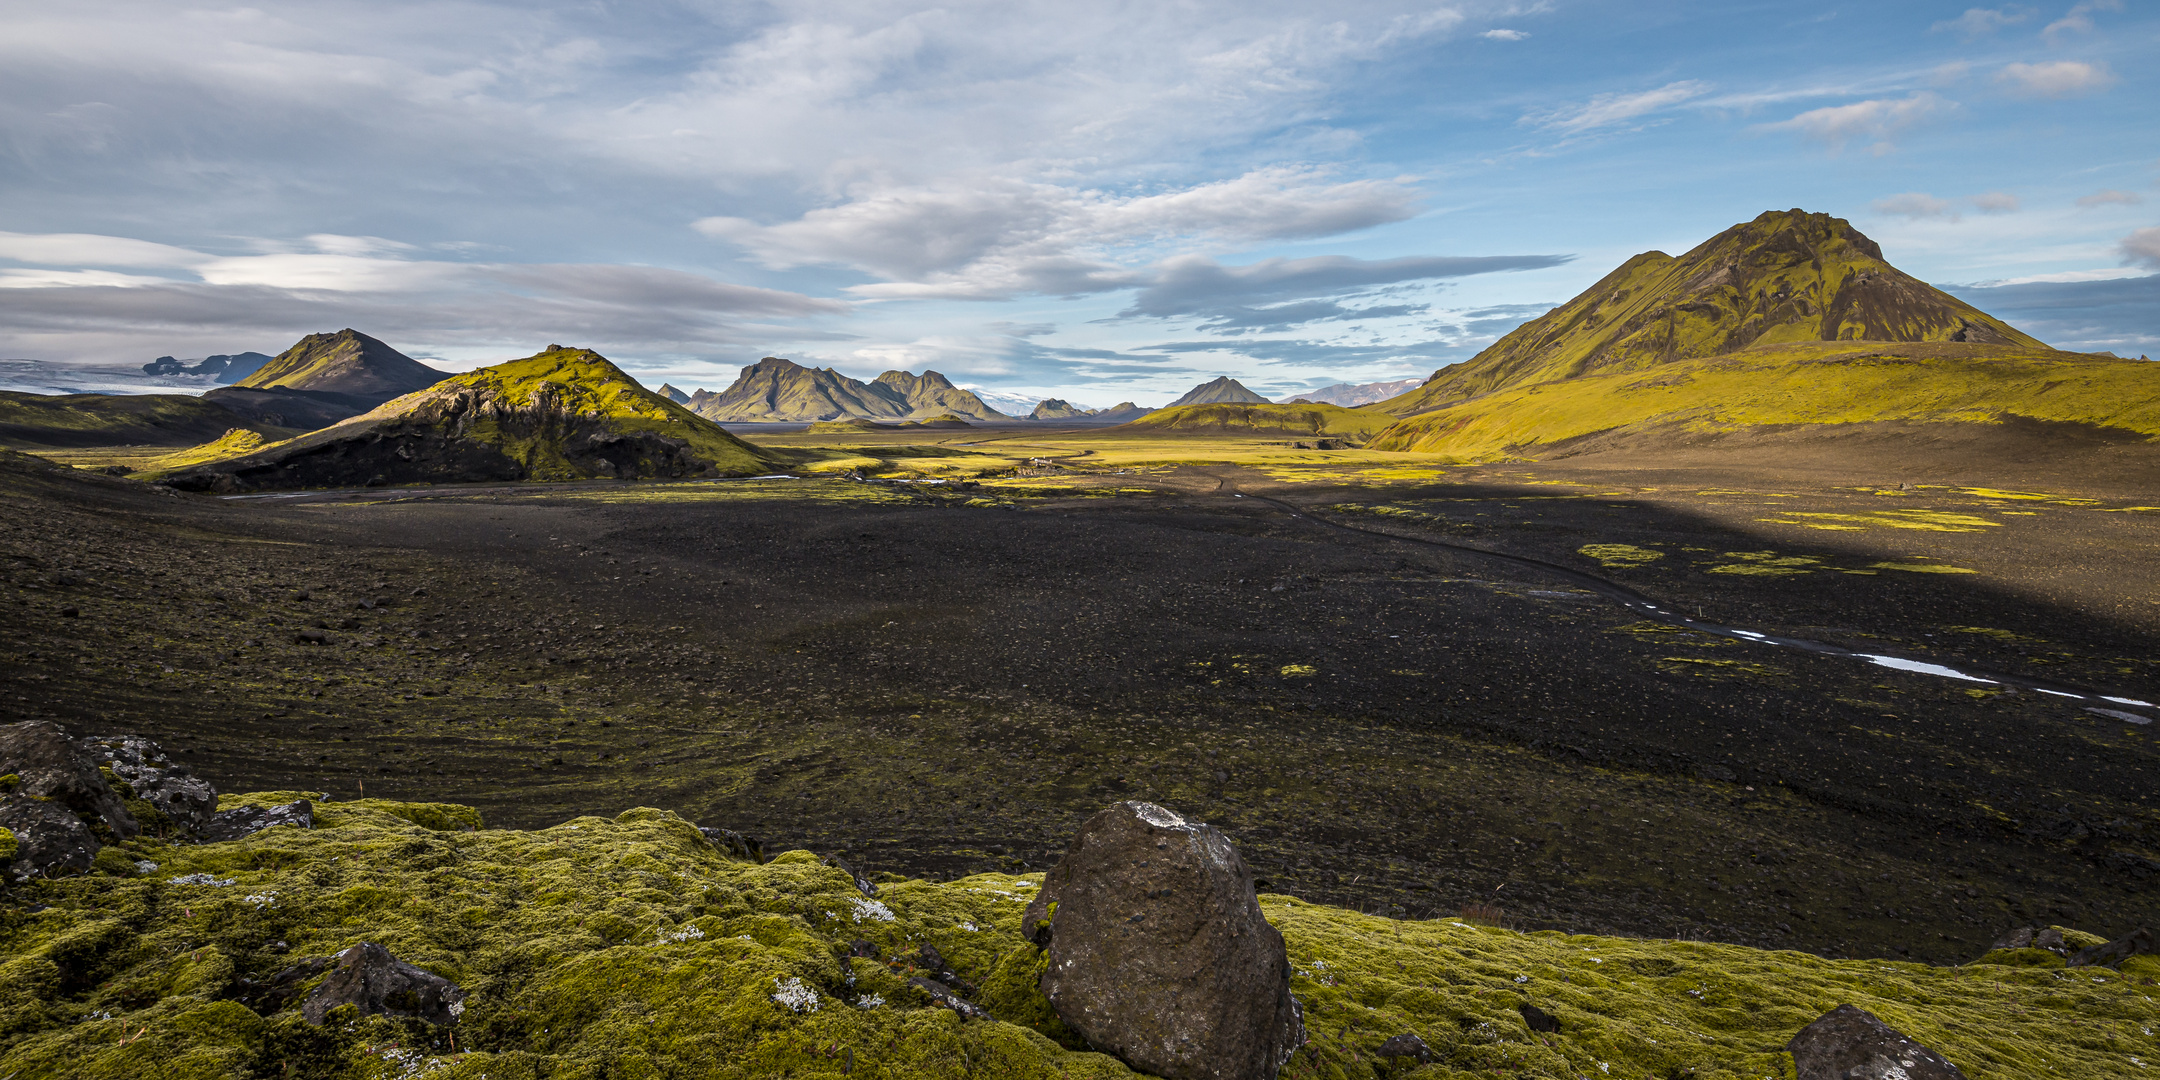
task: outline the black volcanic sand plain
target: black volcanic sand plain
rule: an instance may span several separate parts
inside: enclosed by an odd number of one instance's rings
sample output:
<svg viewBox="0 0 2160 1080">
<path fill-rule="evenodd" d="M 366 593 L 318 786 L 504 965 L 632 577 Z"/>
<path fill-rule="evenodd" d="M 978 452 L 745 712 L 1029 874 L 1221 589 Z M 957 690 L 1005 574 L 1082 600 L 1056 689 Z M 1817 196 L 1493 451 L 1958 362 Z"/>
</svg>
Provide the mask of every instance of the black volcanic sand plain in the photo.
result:
<svg viewBox="0 0 2160 1080">
<path fill-rule="evenodd" d="M 1333 471 L 1184 464 L 1106 475 L 1069 470 L 1038 485 L 908 486 L 831 479 L 410 489 L 226 500 L 182 495 L 3 455 L 0 699 L 9 718 L 52 717 L 78 732 L 139 731 L 174 750 L 224 791 L 291 789 L 476 805 L 494 825 L 532 826 L 644 804 L 905 876 L 1047 868 L 1084 817 L 1118 797 L 1156 800 L 1225 827 L 1271 891 L 1413 918 L 1475 906 L 1508 924 L 1955 962 L 1977 956 L 2005 927 L 2054 921 L 2111 936 L 2160 921 L 2154 730 L 2059 697 L 1720 638 L 1645 619 L 1563 575 L 1425 541 L 1512 553 L 1605 578 L 1707 622 L 2152 700 L 2160 693 L 2160 522 L 2146 449 L 2114 445 L 1987 471 L 1971 446 L 1881 433 L 1824 446 L 1774 439 L 1650 455 L 1614 449 L 1548 462 L 1447 468 L 1419 483 L 1343 484 Z"/>
</svg>

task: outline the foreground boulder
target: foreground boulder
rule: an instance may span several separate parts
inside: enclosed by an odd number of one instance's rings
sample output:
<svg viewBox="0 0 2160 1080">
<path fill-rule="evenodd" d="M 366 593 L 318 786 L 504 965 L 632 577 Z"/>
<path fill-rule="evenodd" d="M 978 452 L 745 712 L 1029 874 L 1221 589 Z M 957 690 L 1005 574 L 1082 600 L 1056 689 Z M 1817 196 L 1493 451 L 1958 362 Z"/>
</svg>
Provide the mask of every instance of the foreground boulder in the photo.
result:
<svg viewBox="0 0 2160 1080">
<path fill-rule="evenodd" d="M 2141 928 L 2121 938 L 2083 949 L 2068 959 L 2067 966 L 2073 967 L 2092 966 L 2114 966 L 2133 956 L 2160 953 L 2160 944 L 2156 944 L 2155 937 L 2150 930 Z"/>
<path fill-rule="evenodd" d="M 330 1011 L 349 1004 L 357 1006 L 362 1015 L 385 1015 L 417 1018 L 440 1027 L 455 1024 L 463 1013 L 466 992 L 451 981 L 399 960 L 380 944 L 364 942 L 338 953 L 332 970 L 301 1007 L 304 1020 L 319 1026 Z"/>
<path fill-rule="evenodd" d="M 291 803 L 268 807 L 248 806 L 215 813 L 200 831 L 200 838 L 205 842 L 224 842 L 237 840 L 269 828 L 282 826 L 309 829 L 313 827 L 313 802 L 302 798 Z"/>
<path fill-rule="evenodd" d="M 139 835 L 140 825 L 126 808 L 120 796 L 100 773 L 98 763 L 71 740 L 58 725 L 47 721 L 28 721 L 0 726 L 0 774 L 13 774 L 20 778 L 10 797 L 39 799 L 62 806 L 93 828 L 101 826 L 117 838 L 126 839 Z"/>
<path fill-rule="evenodd" d="M 1249 868 L 1220 831 L 1152 804 L 1128 800 L 1105 809 L 1086 822 L 1023 916 L 1025 932 L 1049 951 L 1040 986 L 1061 1020 L 1088 1041 L 1142 1071 L 1175 1080 L 1270 1080 L 1305 1039 L 1301 1007 L 1289 988 L 1290 969 L 1283 937 L 1263 918 Z"/>
<path fill-rule="evenodd" d="M 1801 1030 L 1786 1047 L 1794 1058 L 1797 1080 L 1965 1080 L 1964 1074 L 1940 1055 L 1890 1027 L 1870 1013 L 1850 1004 L 1838 1007 Z"/>
<path fill-rule="evenodd" d="M 100 845 L 78 817 L 59 804 L 25 798 L 0 798 L 0 827 L 9 835 L 12 851 L 5 854 L 8 878 L 16 885 L 40 877 L 88 873 Z"/>
<path fill-rule="evenodd" d="M 218 794 L 209 783 L 195 776 L 186 765 L 173 762 L 155 742 L 133 735 L 114 735 L 80 739 L 77 744 L 96 764 L 104 766 L 167 819 L 182 835 L 191 835 L 206 827 L 216 812 Z"/>
</svg>

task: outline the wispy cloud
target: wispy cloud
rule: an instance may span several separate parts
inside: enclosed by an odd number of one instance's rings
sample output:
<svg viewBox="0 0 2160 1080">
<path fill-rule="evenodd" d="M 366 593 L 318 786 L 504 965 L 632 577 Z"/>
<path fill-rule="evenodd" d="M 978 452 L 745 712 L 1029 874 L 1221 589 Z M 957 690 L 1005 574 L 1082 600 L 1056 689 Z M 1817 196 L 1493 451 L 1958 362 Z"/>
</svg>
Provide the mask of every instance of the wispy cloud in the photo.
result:
<svg viewBox="0 0 2160 1080">
<path fill-rule="evenodd" d="M 2029 20 L 2037 13 L 2034 9 L 2012 5 L 2001 8 L 1970 8 L 1957 18 L 1933 23 L 1931 32 L 1955 32 L 1968 41 Z"/>
<path fill-rule="evenodd" d="M 1495 28 L 1484 32 L 1479 36 L 1491 40 L 1512 42 L 1525 40 L 1532 36 L 1527 32 L 1513 29 L 1501 28 Z"/>
<path fill-rule="evenodd" d="M 2113 85 L 2117 78 L 2104 62 L 2052 61 L 2039 63 L 2010 63 L 1996 75 L 1996 82 L 2023 96 L 2053 98 L 2062 98 L 2101 91 Z"/>
<path fill-rule="evenodd" d="M 1891 196 L 1873 201 L 1871 207 L 1876 213 L 1888 216 L 1900 216 L 1915 220 L 1927 218 L 1945 218 L 1954 221 L 1959 219 L 1950 201 L 1924 193 L 1910 192 Z"/>
<path fill-rule="evenodd" d="M 2042 36 L 2052 43 L 2058 43 L 2065 36 L 2075 33 L 2090 33 L 2096 28 L 2091 14 L 2100 11 L 2120 12 L 2124 7 L 2119 0 L 2086 0 L 2073 6 L 2065 16 L 2047 25 L 2042 32 Z"/>
<path fill-rule="evenodd" d="M 1954 109 L 1956 105 L 1931 92 L 1921 91 L 1901 99 L 1873 99 L 1845 105 L 1825 107 L 1804 112 L 1786 121 L 1765 125 L 1765 130 L 1789 130 L 1823 143 L 1835 153 L 1854 140 L 1871 140 L 1870 151 L 1880 156 L 1895 149 L 1892 138 Z"/>
<path fill-rule="evenodd" d="M 2115 189 L 2104 189 L 2075 199 L 2076 205 L 2082 208 L 2094 208 L 2113 205 L 2121 205 L 2126 206 L 2143 204 L 2144 198 L 2137 193 Z"/>
<path fill-rule="evenodd" d="M 1584 103 L 1523 117 L 1522 122 L 1566 135 L 1574 135 L 1597 129 L 1619 125 L 1700 97 L 1711 90 L 1710 84 L 1696 80 L 1683 80 L 1670 83 L 1656 89 L 1633 93 L 1614 93 L 1597 95 Z"/>
<path fill-rule="evenodd" d="M 1362 289 L 1403 282 L 1465 277 L 1479 274 L 1547 268 L 1567 263 L 1573 256 L 1539 255 L 1471 257 L 1417 257 L 1367 261 L 1337 255 L 1296 259 L 1274 258 L 1243 266 L 1225 266 L 1206 256 L 1188 255 L 1166 260 L 1152 281 L 1138 293 L 1124 316 L 1169 317 L 1220 312 L 1230 309 L 1291 300 L 1338 296 Z"/>
<path fill-rule="evenodd" d="M 1985 213 L 2010 213 L 2018 211 L 2021 207 L 2021 200 L 2011 192 L 1995 191 L 1973 196 L 1971 200 L 1977 209 Z"/>
<path fill-rule="evenodd" d="M 2160 227 L 2148 227 L 2135 230 L 2120 242 L 2119 249 L 2126 263 L 2137 265 L 2160 271 Z"/>
</svg>

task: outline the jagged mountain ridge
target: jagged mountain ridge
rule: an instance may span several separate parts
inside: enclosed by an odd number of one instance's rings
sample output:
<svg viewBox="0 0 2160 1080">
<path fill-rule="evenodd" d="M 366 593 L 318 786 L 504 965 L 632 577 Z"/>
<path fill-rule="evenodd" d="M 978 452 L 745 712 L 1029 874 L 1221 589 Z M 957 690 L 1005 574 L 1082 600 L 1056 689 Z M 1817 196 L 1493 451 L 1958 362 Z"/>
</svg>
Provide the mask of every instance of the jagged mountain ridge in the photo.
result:
<svg viewBox="0 0 2160 1080">
<path fill-rule="evenodd" d="M 829 368 L 813 369 L 782 358 L 766 357 L 743 369 L 734 384 L 717 394 L 701 390 L 685 403 L 695 414 L 717 422 L 811 422 L 852 417 L 871 419 L 910 419 L 952 414 L 968 419 L 992 421 L 1009 418 L 986 405 L 971 392 L 957 388 L 941 374 L 929 370 L 918 376 L 899 370 L 887 371 L 868 384 Z"/>
<path fill-rule="evenodd" d="M 449 377 L 448 373 L 424 365 L 370 336 L 348 328 L 335 333 L 310 334 L 235 384 L 239 387 L 253 389 L 284 388 L 389 399 L 429 387 Z"/>
<path fill-rule="evenodd" d="M 1725 230 L 1677 258 L 1653 250 L 1633 257 L 1574 299 L 1522 325 L 1465 363 L 1440 369 L 1416 390 L 1370 406 L 1397 416 L 1415 415 L 1506 388 L 1727 354 L 1755 346 L 1812 341 L 1950 342 L 2047 348 L 2042 342 L 1888 264 L 1877 244 L 1842 219 L 1795 209 L 1769 212 Z"/>
<path fill-rule="evenodd" d="M 171 476 L 167 482 L 189 489 L 240 490 L 268 487 L 346 486 L 434 482 L 744 475 L 776 468 L 778 459 L 651 391 L 592 350 L 558 347 L 534 356 L 459 375 L 327 428 Z"/>
</svg>

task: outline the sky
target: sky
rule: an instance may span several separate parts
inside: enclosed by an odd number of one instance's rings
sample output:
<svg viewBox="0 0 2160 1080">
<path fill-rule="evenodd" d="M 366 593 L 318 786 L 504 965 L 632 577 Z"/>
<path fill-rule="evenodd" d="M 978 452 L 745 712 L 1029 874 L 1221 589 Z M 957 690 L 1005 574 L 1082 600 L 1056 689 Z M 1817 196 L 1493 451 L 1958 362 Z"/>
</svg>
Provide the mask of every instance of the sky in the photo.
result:
<svg viewBox="0 0 2160 1080">
<path fill-rule="evenodd" d="M 354 327 L 439 366 L 459 371 L 565 344 L 595 348 L 646 382 L 719 389 L 766 354 L 867 378 L 894 367 L 1027 397 L 1159 405 L 1201 381 L 1227 374 L 1272 398 L 1337 383 L 1418 377 L 1463 359 L 1647 249 L 1677 254 L 1766 210 L 1798 207 L 1851 219 L 1897 265 L 2062 348 L 2160 353 L 2160 16 L 2151 3 L 1797 5 L 1747 2 L 1334 3 L 724 2 L 199 3 L 0 0 L 0 356 L 88 366 L 285 348 L 306 333 Z"/>
</svg>

